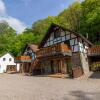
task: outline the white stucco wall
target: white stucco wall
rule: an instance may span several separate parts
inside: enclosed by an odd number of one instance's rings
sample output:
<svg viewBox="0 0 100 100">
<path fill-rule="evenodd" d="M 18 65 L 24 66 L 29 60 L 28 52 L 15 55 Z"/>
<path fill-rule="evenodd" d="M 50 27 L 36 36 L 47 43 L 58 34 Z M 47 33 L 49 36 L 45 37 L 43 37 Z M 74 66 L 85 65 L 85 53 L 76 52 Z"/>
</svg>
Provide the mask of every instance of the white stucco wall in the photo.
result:
<svg viewBox="0 0 100 100">
<path fill-rule="evenodd" d="M 83 70 L 85 75 L 87 75 L 89 72 L 89 65 L 87 55 L 86 53 L 80 53 L 81 61 Z"/>
<path fill-rule="evenodd" d="M 17 71 L 18 73 L 20 69 L 20 63 L 16 63 Z"/>
<path fill-rule="evenodd" d="M 13 56 L 12 56 L 8 53 L 6 54 L 0 58 L 0 73 L 6 72 L 7 65 L 16 65 L 16 63 L 14 63 L 14 59 Z M 17 70 L 19 70 L 19 65 L 19 64 L 15 67 L 18 67 Z M 5 58 L 5 61 L 2 60 Z M 11 58 L 11 62 L 10 60 Z"/>
</svg>

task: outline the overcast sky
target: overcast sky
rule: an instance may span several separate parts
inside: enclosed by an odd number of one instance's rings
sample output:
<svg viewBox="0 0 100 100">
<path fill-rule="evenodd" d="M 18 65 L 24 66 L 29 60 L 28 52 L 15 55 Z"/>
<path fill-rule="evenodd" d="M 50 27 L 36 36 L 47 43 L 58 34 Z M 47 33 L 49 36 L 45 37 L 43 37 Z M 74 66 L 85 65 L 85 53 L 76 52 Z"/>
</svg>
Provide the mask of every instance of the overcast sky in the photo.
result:
<svg viewBox="0 0 100 100">
<path fill-rule="evenodd" d="M 40 19 L 46 18 L 48 16 L 55 16 L 57 15 L 71 4 L 76 1 L 78 0 L 0 0 L 0 20 L 6 20 L 13 28 L 17 30 L 17 32 L 22 32 L 26 27 L 30 27 L 32 24 L 34 22 Z"/>
</svg>

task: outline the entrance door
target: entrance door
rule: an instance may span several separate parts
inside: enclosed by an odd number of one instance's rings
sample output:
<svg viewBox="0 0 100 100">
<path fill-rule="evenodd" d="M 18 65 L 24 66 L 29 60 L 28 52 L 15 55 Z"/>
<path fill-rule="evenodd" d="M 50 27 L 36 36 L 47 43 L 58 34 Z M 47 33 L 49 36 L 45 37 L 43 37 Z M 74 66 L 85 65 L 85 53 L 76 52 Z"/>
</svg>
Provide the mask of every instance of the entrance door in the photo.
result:
<svg viewBox="0 0 100 100">
<path fill-rule="evenodd" d="M 51 63 L 51 73 L 61 73 L 61 69 L 60 60 L 52 60 Z"/>
<path fill-rule="evenodd" d="M 69 74 L 71 69 L 71 63 L 70 59 L 64 59 L 64 69 L 63 67 L 64 73 Z"/>
</svg>

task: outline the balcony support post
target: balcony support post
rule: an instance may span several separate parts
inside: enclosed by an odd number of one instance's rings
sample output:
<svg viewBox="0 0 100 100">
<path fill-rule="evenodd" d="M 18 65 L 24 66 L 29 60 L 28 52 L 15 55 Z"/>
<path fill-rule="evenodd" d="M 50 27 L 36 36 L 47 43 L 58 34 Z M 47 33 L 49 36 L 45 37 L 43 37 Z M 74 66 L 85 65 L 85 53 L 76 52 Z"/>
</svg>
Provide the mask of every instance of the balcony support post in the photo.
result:
<svg viewBox="0 0 100 100">
<path fill-rule="evenodd" d="M 61 58 L 60 61 L 61 72 L 63 75 L 63 69 L 62 71 L 63 67 L 63 60 Z"/>
</svg>

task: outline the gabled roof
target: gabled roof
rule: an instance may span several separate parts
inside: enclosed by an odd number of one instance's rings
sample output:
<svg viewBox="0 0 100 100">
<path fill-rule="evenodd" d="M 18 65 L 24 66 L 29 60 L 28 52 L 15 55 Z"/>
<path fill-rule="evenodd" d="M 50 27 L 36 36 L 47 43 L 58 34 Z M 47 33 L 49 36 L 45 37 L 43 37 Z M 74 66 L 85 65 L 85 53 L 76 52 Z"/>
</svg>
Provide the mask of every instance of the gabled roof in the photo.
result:
<svg viewBox="0 0 100 100">
<path fill-rule="evenodd" d="M 0 58 L 5 57 L 3 56 L 9 55 L 13 58 L 15 57 L 10 53 L 6 53 L 1 55 L 0 54 Z"/>
<path fill-rule="evenodd" d="M 36 52 L 38 50 L 38 46 L 34 44 L 28 44 L 28 48 L 29 47 L 34 51 L 32 52 Z"/>
<path fill-rule="evenodd" d="M 34 53 L 35 52 L 38 50 L 38 46 L 34 44 L 27 44 L 23 50 L 22 54 L 23 52 L 24 54 L 24 50 L 28 47 L 30 47 Z"/>
<path fill-rule="evenodd" d="M 64 30 L 64 31 L 68 31 L 79 37 L 90 45 L 92 46 L 93 44 L 83 36 L 80 34 L 70 30 L 62 27 L 58 25 L 52 23 L 46 34 L 40 44 L 39 47 L 40 48 L 44 45 L 46 41 L 50 36 L 52 32 L 53 32 L 55 27 L 58 27 Z"/>
</svg>

